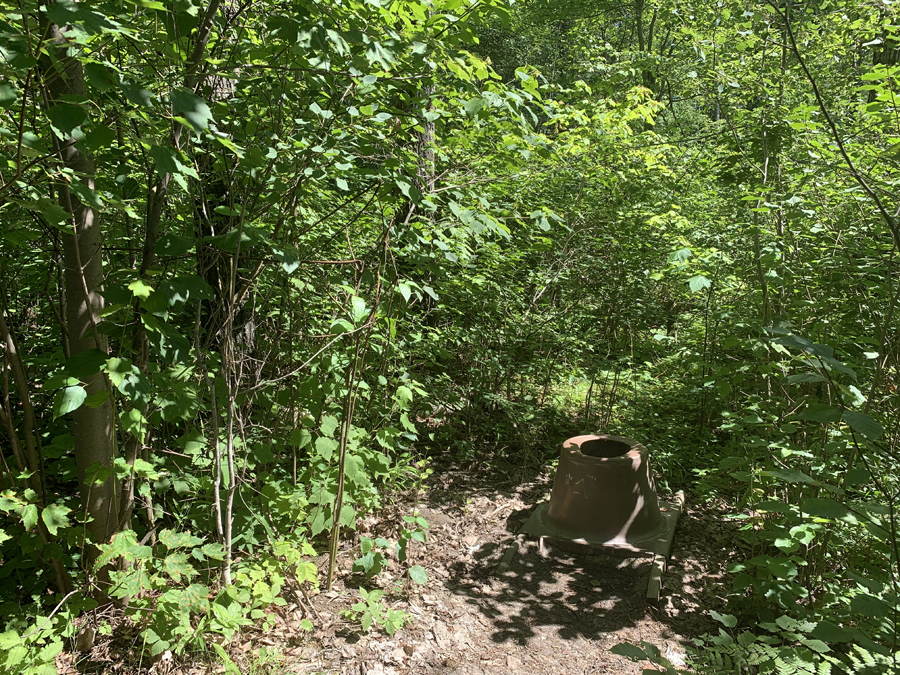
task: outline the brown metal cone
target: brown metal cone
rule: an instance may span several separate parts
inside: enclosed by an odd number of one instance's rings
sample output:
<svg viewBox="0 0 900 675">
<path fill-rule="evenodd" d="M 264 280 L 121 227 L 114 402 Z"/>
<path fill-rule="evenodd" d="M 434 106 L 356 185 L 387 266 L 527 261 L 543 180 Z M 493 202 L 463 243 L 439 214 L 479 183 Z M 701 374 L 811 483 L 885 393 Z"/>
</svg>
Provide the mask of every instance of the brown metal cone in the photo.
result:
<svg viewBox="0 0 900 675">
<path fill-rule="evenodd" d="M 612 546 L 635 544 L 657 537 L 666 528 L 650 473 L 648 452 L 646 448 L 632 439 L 618 436 L 583 435 L 571 438 L 564 442 L 548 510 L 545 516 L 545 525 L 562 537 L 569 539 L 580 539 Z"/>
</svg>

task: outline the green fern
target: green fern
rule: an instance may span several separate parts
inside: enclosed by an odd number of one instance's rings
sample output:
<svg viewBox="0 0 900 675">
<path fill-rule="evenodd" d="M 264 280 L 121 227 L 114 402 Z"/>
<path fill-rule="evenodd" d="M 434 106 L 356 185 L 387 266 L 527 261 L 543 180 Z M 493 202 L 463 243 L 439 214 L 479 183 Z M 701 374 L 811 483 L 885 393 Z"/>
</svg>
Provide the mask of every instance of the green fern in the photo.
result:
<svg viewBox="0 0 900 675">
<path fill-rule="evenodd" d="M 759 636 L 745 631 L 736 638 L 726 642 L 721 636 L 695 641 L 696 645 L 689 650 L 689 659 L 696 672 L 702 675 L 886 675 L 900 672 L 894 657 L 873 652 L 854 644 L 847 653 L 835 655 L 825 652 L 828 648 L 823 649 L 824 644 L 817 644 L 815 649 L 800 646 L 795 642 L 796 634 L 784 633 L 785 640 L 779 640 L 772 636 Z"/>
<path fill-rule="evenodd" d="M 854 675 L 885 675 L 889 673 L 898 673 L 898 660 L 900 660 L 900 653 L 892 656 L 872 652 L 859 645 L 852 645 L 851 651 L 843 655 L 841 661 L 835 661 L 848 672 Z"/>
</svg>

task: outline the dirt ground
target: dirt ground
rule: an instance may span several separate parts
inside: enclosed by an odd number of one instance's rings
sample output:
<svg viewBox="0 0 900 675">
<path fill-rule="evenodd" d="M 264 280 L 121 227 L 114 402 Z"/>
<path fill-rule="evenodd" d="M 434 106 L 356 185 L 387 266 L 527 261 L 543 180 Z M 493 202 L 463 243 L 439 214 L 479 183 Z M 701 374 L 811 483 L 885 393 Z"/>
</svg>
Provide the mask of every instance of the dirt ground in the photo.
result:
<svg viewBox="0 0 900 675">
<path fill-rule="evenodd" d="M 523 541 L 507 570 L 497 575 L 498 564 L 535 505 L 548 496 L 553 478 L 542 474 L 527 482 L 485 471 L 459 471 L 436 469 L 430 488 L 415 501 L 396 504 L 380 517 L 363 523 L 361 535 L 390 537 L 401 517 L 417 511 L 431 524 L 427 544 L 413 552 L 413 561 L 428 569 L 429 584 L 411 589 L 407 598 L 392 600 L 389 605 L 413 615 L 413 624 L 391 637 L 373 630 L 365 634 L 352 630 L 340 616 L 342 594 L 322 592 L 313 600 L 323 629 L 312 644 L 299 649 L 294 672 L 366 675 L 395 675 L 408 674 L 475 675 L 501 673 L 561 675 L 642 673 L 644 666 L 608 652 L 618 642 L 652 642 L 677 665 L 690 639 L 715 629 L 707 611 L 723 609 L 725 590 L 722 586 L 725 569 L 735 548 L 733 525 L 689 501 L 679 521 L 673 553 L 659 603 L 649 603 L 645 598 L 651 560 L 593 555 L 572 555 L 552 548 L 542 556 L 536 541 Z M 375 580 L 388 588 L 393 580 L 389 569 Z M 344 577 L 347 587 L 353 587 L 353 577 Z"/>
<path fill-rule="evenodd" d="M 735 526 L 713 508 L 692 503 L 690 493 L 677 528 L 672 556 L 658 603 L 645 600 L 651 560 L 593 555 L 574 555 L 551 548 L 541 553 L 536 542 L 522 538 L 509 566 L 498 575 L 498 564 L 535 506 L 549 496 L 553 475 L 526 476 L 521 469 L 466 469 L 435 465 L 427 489 L 402 499 L 360 523 L 359 535 L 396 540 L 405 515 L 419 514 L 429 522 L 427 544 L 412 543 L 409 563 L 423 565 L 430 579 L 424 587 L 411 584 L 395 560 L 370 582 L 350 572 L 357 545 L 348 539 L 342 552 L 335 590 L 319 592 L 276 609 L 276 628 L 266 632 L 250 629 L 226 648 L 244 673 L 255 675 L 327 674 L 332 675 L 492 675 L 498 673 L 524 675 L 641 674 L 645 666 L 608 652 L 618 642 L 650 642 L 678 666 L 690 639 L 716 629 L 707 612 L 723 609 L 726 590 L 722 585 L 726 566 L 735 552 Z M 374 627 L 366 632 L 341 613 L 359 598 L 357 587 L 384 588 L 387 605 L 408 614 L 412 621 L 392 636 Z M 147 663 L 134 664 L 134 640 L 116 649 L 115 638 L 77 659 L 69 653 L 57 659 L 63 673 L 111 672 L 148 674 Z M 148 670 L 153 675 L 204 675 L 227 672 L 223 664 L 182 663 L 167 653 Z M 261 648 L 274 648 L 280 657 L 274 661 L 260 656 Z M 314 631 L 299 628 L 303 618 L 313 621 Z M 323 580 L 328 556 L 319 559 Z"/>
</svg>

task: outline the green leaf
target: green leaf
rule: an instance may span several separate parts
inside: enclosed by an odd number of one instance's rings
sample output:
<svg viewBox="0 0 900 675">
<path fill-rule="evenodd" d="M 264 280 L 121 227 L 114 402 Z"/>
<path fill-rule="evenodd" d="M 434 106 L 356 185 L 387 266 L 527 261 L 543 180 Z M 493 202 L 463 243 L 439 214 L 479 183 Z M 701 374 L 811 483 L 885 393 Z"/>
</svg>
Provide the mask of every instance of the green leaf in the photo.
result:
<svg viewBox="0 0 900 675">
<path fill-rule="evenodd" d="M 190 127 L 199 132 L 209 130 L 209 124 L 213 118 L 210 108 L 206 101 L 199 97 L 191 91 L 181 88 L 171 90 L 170 99 L 174 112 L 184 118 Z"/>
<path fill-rule="evenodd" d="M 49 224 L 64 227 L 68 230 L 71 225 L 71 215 L 56 203 L 46 198 L 27 202 L 22 205 L 30 210 L 40 214 Z"/>
<path fill-rule="evenodd" d="M 144 406 L 150 404 L 151 394 L 151 384 L 148 377 L 135 368 L 133 372 L 125 377 L 117 388 L 122 395 L 137 406 Z"/>
<path fill-rule="evenodd" d="M 214 291 L 205 280 L 196 275 L 190 275 L 171 278 L 160 283 L 154 293 L 141 303 L 147 311 L 158 316 L 164 316 L 170 308 L 175 311 L 179 311 L 185 307 L 187 303 L 195 301 L 210 300 L 214 299 Z M 172 333 L 173 331 L 166 331 L 165 324 L 159 328 L 164 332 Z"/>
<path fill-rule="evenodd" d="M 167 554 L 163 560 L 163 569 L 176 583 L 181 581 L 182 576 L 189 578 L 196 574 L 196 570 L 187 562 L 187 554 L 183 552 L 176 552 Z"/>
<path fill-rule="evenodd" d="M 364 553 L 361 557 L 354 561 L 352 569 L 354 573 L 361 573 L 365 574 L 366 578 L 370 579 L 377 575 L 381 572 L 383 565 L 383 554 L 372 550 Z"/>
<path fill-rule="evenodd" d="M 100 569 L 114 559 L 120 557 L 126 560 L 134 561 L 151 557 L 152 553 L 152 549 L 148 546 L 142 546 L 137 543 L 137 534 L 132 530 L 126 530 L 116 534 L 110 543 L 105 545 L 100 546 L 101 552 L 94 564 L 94 570 Z"/>
<path fill-rule="evenodd" d="M 209 543 L 203 545 L 200 549 L 205 556 L 217 560 L 224 560 L 225 556 L 224 546 L 219 543 Z"/>
<path fill-rule="evenodd" d="M 465 113 L 470 119 L 475 117 L 485 106 L 488 102 L 483 98 L 472 98 L 464 105 Z"/>
<path fill-rule="evenodd" d="M 176 531 L 169 529 L 164 529 L 159 535 L 159 541 L 165 546 L 170 549 L 199 546 L 203 543 L 203 539 L 193 536 L 190 532 L 180 531 Z"/>
<path fill-rule="evenodd" d="M 330 461 L 334 453 L 338 448 L 338 442 L 332 439 L 325 437 L 319 437 L 315 443 L 316 452 L 326 462 Z"/>
<path fill-rule="evenodd" d="M 58 371 L 49 377 L 43 386 L 48 390 L 60 389 L 67 386 L 75 386 L 81 383 L 77 378 L 69 376 L 64 369 Z"/>
<path fill-rule="evenodd" d="M 692 277 L 687 281 L 691 292 L 695 293 L 711 286 L 711 280 L 702 275 L 697 275 Z"/>
<path fill-rule="evenodd" d="M 801 350 L 807 353 L 823 359 L 833 359 L 834 351 L 832 347 L 826 344 L 815 343 L 808 339 L 797 335 L 790 334 L 770 339 L 772 343 L 779 344 Z"/>
<path fill-rule="evenodd" d="M 344 319 L 339 319 L 332 323 L 329 329 L 329 332 L 334 335 L 345 333 L 354 330 L 353 324 L 348 321 Z"/>
<path fill-rule="evenodd" d="M 399 418 L 402 426 L 408 431 L 414 433 L 416 432 L 416 428 L 414 424 L 410 421 L 408 416 L 406 413 L 402 413 Z"/>
<path fill-rule="evenodd" d="M 629 643 L 619 643 L 608 650 L 614 654 L 623 656 L 633 661 L 640 661 L 648 659 L 646 653 L 640 648 Z"/>
<path fill-rule="evenodd" d="M 811 498 L 804 500 L 801 504 L 801 508 L 803 512 L 813 516 L 822 518 L 848 520 L 848 522 L 856 522 L 856 519 L 848 508 L 842 504 L 832 499 L 826 498 Z"/>
<path fill-rule="evenodd" d="M 685 262 L 688 258 L 692 256 L 693 254 L 691 250 L 687 248 L 682 248 L 670 254 L 667 258 L 667 262 L 670 264 L 676 264 Z"/>
<path fill-rule="evenodd" d="M 11 630 L 0 633 L 0 650 L 8 651 L 21 644 L 23 640 L 19 634 L 15 630 Z"/>
<path fill-rule="evenodd" d="M 323 435 L 328 437 L 332 437 L 339 426 L 339 422 L 337 418 L 331 415 L 323 415 L 320 425 L 320 430 Z"/>
<path fill-rule="evenodd" d="M 72 510 L 60 504 L 51 504 L 42 510 L 41 517 L 46 526 L 49 533 L 53 536 L 57 536 L 58 529 L 69 527 L 69 521 L 66 515 Z"/>
<path fill-rule="evenodd" d="M 148 90 L 138 85 L 123 79 L 117 86 L 131 103 L 137 106 L 148 108 L 152 105 L 156 97 Z"/>
<path fill-rule="evenodd" d="M 101 125 L 91 127 L 86 133 L 85 136 L 80 142 L 88 151 L 95 152 L 106 147 L 111 147 L 116 138 L 115 132 L 111 128 Z"/>
<path fill-rule="evenodd" d="M 853 597 L 851 601 L 850 607 L 853 612 L 872 618 L 885 617 L 889 616 L 892 612 L 892 606 L 877 597 L 865 594 L 861 594 Z"/>
<path fill-rule="evenodd" d="M 841 418 L 841 411 L 835 408 L 815 403 L 811 403 L 797 416 L 799 419 L 822 423 L 831 423 L 838 422 Z"/>
<path fill-rule="evenodd" d="M 340 524 L 345 527 L 355 528 L 357 514 L 355 508 L 350 504 L 345 503 L 342 506 L 339 519 Z"/>
<path fill-rule="evenodd" d="M 866 438 L 873 441 L 881 438 L 884 433 L 884 427 L 867 414 L 857 411 L 845 411 L 843 414 L 843 420 L 855 431 L 861 434 Z"/>
<path fill-rule="evenodd" d="M 64 136 L 68 136 L 87 119 L 87 114 L 80 106 L 64 103 L 52 107 L 46 112 L 53 126 L 61 132 Z"/>
<path fill-rule="evenodd" d="M 37 523 L 38 519 L 38 508 L 36 504 L 26 504 L 23 509 L 22 516 L 23 524 L 26 531 L 30 531 Z"/>
<path fill-rule="evenodd" d="M 135 461 L 133 469 L 135 474 L 140 477 L 151 480 L 155 480 L 159 478 L 159 474 L 155 469 L 152 464 L 138 457 Z"/>
<path fill-rule="evenodd" d="M 736 617 L 732 615 L 728 614 L 721 614 L 715 611 L 710 610 L 710 615 L 713 619 L 723 624 L 728 628 L 732 628 L 736 627 L 738 621 Z"/>
<path fill-rule="evenodd" d="M 294 446 L 299 448 L 303 448 L 310 444 L 312 438 L 310 432 L 304 428 L 299 428 L 292 431 L 288 441 L 288 445 Z"/>
<path fill-rule="evenodd" d="M 119 79 L 106 66 L 100 63 L 92 62 L 86 62 L 83 67 L 91 85 L 101 91 L 108 91 L 117 85 Z"/>
<path fill-rule="evenodd" d="M 93 376 L 100 372 L 109 357 L 98 349 L 89 349 L 81 353 L 73 356 L 66 361 L 66 372 L 73 377 L 83 381 L 89 380 Z"/>
<path fill-rule="evenodd" d="M 345 465 L 345 475 L 350 482 L 358 486 L 366 486 L 370 484 L 369 474 L 366 470 L 364 461 L 357 455 L 348 453 Z"/>
<path fill-rule="evenodd" d="M 159 238 L 154 248 L 154 252 L 158 255 L 164 257 L 180 257 L 191 251 L 194 247 L 194 243 L 193 239 L 182 237 L 173 233 L 167 233 Z"/>
<path fill-rule="evenodd" d="M 801 639 L 801 643 L 809 648 L 814 651 L 821 654 L 831 651 L 829 646 L 820 640 Z"/>
<path fill-rule="evenodd" d="M 827 643 L 844 642 L 850 642 L 854 641 L 854 633 L 835 624 L 829 621 L 823 621 L 818 623 L 815 629 L 811 632 L 811 636 Z"/>
<path fill-rule="evenodd" d="M 6 491 L 0 494 L 0 511 L 8 513 L 15 511 L 21 506 L 23 502 L 16 494 L 11 491 Z"/>
<path fill-rule="evenodd" d="M 93 408 L 97 408 L 103 405 L 110 397 L 110 390 L 104 389 L 88 396 L 83 403 L 86 407 Z"/>
<path fill-rule="evenodd" d="M 6 83 L 0 83 L 0 107 L 7 108 L 13 106 L 16 102 L 18 95 L 17 89 Z"/>
<path fill-rule="evenodd" d="M 398 285 L 397 290 L 408 304 L 411 297 L 411 287 L 408 282 L 403 282 Z"/>
<path fill-rule="evenodd" d="M 125 378 L 134 373 L 136 369 L 130 360 L 126 358 L 113 357 L 107 360 L 106 370 L 113 386 L 118 387 L 124 382 Z"/>
<path fill-rule="evenodd" d="M 823 376 L 817 373 L 802 373 L 788 376 L 785 381 L 789 384 L 814 383 L 822 382 L 826 380 Z"/>
<path fill-rule="evenodd" d="M 426 585 L 428 581 L 427 571 L 421 565 L 414 565 L 409 568 L 409 578 L 415 583 L 419 585 Z"/>
<path fill-rule="evenodd" d="M 143 443 L 145 439 L 148 426 L 148 423 L 139 409 L 133 408 L 129 410 L 120 412 L 119 417 L 122 429 L 127 433 L 133 436 Z"/>
<path fill-rule="evenodd" d="M 86 389 L 79 385 L 77 386 L 69 386 L 57 392 L 54 402 L 54 419 L 71 412 L 80 407 L 87 397 Z"/>
<path fill-rule="evenodd" d="M 845 475 L 845 482 L 849 485 L 858 485 L 866 483 L 871 479 L 871 474 L 865 467 L 855 467 L 848 470 Z"/>
<path fill-rule="evenodd" d="M 807 475 L 799 471 L 789 469 L 785 470 L 770 470 L 761 472 L 765 475 L 767 475 L 789 483 L 814 483 L 815 481 Z"/>
<path fill-rule="evenodd" d="M 286 246 L 282 247 L 273 245 L 272 250 L 273 257 L 279 262 L 286 273 L 291 274 L 300 266 L 300 260 L 296 250 L 292 247 Z"/>
<path fill-rule="evenodd" d="M 89 34 L 99 34 L 109 32 L 121 32 L 121 25 L 103 15 L 80 3 L 73 2 L 73 0 L 58 0 L 47 5 L 46 11 L 48 18 L 53 22 L 61 26 L 70 25 Z"/>
<path fill-rule="evenodd" d="M 403 385 L 399 385 L 397 389 L 396 394 L 397 399 L 403 404 L 411 402 L 413 398 L 412 390 L 407 387 Z"/>
<path fill-rule="evenodd" d="M 127 598 L 137 596 L 146 588 L 143 582 L 147 579 L 138 568 L 134 568 L 123 572 L 116 571 L 110 573 L 110 578 L 113 583 L 113 585 L 110 595 L 117 598 Z"/>
<path fill-rule="evenodd" d="M 155 166 L 160 177 L 169 174 L 179 177 L 183 174 L 195 178 L 199 178 L 197 172 L 188 162 L 184 155 L 174 148 L 167 146 L 160 146 L 156 145 L 151 148 L 151 154 L 154 160 Z M 186 182 L 181 184 L 186 187 Z"/>
<path fill-rule="evenodd" d="M 368 314 L 365 300 L 355 295 L 351 300 L 351 317 L 354 323 L 359 324 Z"/>
<path fill-rule="evenodd" d="M 141 299 L 145 299 L 148 298 L 154 289 L 143 280 L 141 279 L 137 279 L 128 285 L 128 290 L 132 291 L 133 295 Z"/>
<path fill-rule="evenodd" d="M 207 586 L 200 584 L 192 584 L 186 588 L 179 594 L 178 603 L 180 608 L 195 613 L 202 612 L 208 608 L 209 601 L 207 596 L 210 594 L 210 590 Z"/>
</svg>

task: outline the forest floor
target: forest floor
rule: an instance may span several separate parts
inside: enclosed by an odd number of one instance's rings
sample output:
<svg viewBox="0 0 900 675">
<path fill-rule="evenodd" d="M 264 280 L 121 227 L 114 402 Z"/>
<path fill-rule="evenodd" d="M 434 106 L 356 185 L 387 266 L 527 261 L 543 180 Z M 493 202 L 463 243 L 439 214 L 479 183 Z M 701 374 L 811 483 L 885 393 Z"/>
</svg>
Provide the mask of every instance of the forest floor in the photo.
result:
<svg viewBox="0 0 900 675">
<path fill-rule="evenodd" d="M 736 524 L 723 519 L 720 512 L 687 503 L 679 524 L 660 602 L 651 604 L 645 598 L 651 560 L 593 555 L 571 555 L 551 548 L 549 556 L 542 556 L 535 541 L 524 541 L 505 573 L 496 574 L 498 564 L 535 506 L 549 495 L 553 475 L 525 476 L 520 468 L 481 470 L 436 466 L 426 491 L 397 503 L 361 524 L 360 535 L 394 539 L 403 516 L 418 512 L 430 525 L 427 545 L 411 547 L 411 561 L 427 568 L 429 584 L 410 588 L 406 597 L 388 603 L 412 615 L 412 624 L 391 636 L 374 630 L 362 635 L 339 614 L 349 605 L 348 594 L 363 579 L 343 576 L 344 588 L 314 597 L 320 629 L 313 640 L 294 651 L 299 658 L 287 672 L 365 675 L 404 675 L 409 674 L 474 675 L 502 673 L 538 675 L 641 674 L 645 666 L 608 652 L 618 642 L 650 642 L 676 663 L 685 654 L 684 643 L 717 628 L 707 612 L 724 609 L 723 573 L 735 552 Z M 375 579 L 386 589 L 394 583 L 389 569 Z M 346 556 L 345 568 L 349 568 L 352 556 Z"/>
<path fill-rule="evenodd" d="M 552 548 L 542 556 L 535 541 L 525 540 L 505 572 L 497 574 L 498 564 L 532 509 L 550 493 L 553 473 L 525 476 L 520 468 L 481 470 L 436 466 L 425 490 L 397 502 L 361 523 L 358 534 L 395 540 L 404 516 L 417 512 L 429 522 L 427 544 L 411 543 L 409 562 L 424 566 L 430 578 L 424 587 L 400 581 L 396 561 L 371 581 L 350 573 L 353 551 L 344 550 L 335 588 L 277 609 L 276 628 L 264 634 L 249 630 L 228 649 L 242 671 L 253 675 L 314 673 L 334 675 L 475 675 L 503 673 L 537 675 L 640 674 L 646 666 L 609 652 L 616 643 L 648 641 L 678 666 L 691 639 L 716 629 L 708 610 L 723 610 L 727 589 L 722 585 L 726 567 L 736 552 L 736 524 L 711 507 L 692 505 L 690 493 L 678 524 L 675 541 L 659 602 L 645 600 L 651 559 L 618 558 L 601 555 L 572 555 Z M 411 623 L 391 636 L 374 627 L 367 632 L 341 612 L 359 599 L 358 586 L 385 588 L 387 605 L 410 615 Z M 195 675 L 226 672 L 223 665 L 179 664 L 169 656 L 151 667 L 150 673 Z M 114 657 L 103 672 L 137 672 Z M 317 626 L 313 632 L 302 631 L 298 624 L 307 617 Z M 262 646 L 279 655 L 276 661 L 259 657 Z M 321 556 L 322 578 L 328 556 Z M 90 672 L 78 667 L 63 672 Z"/>
</svg>

